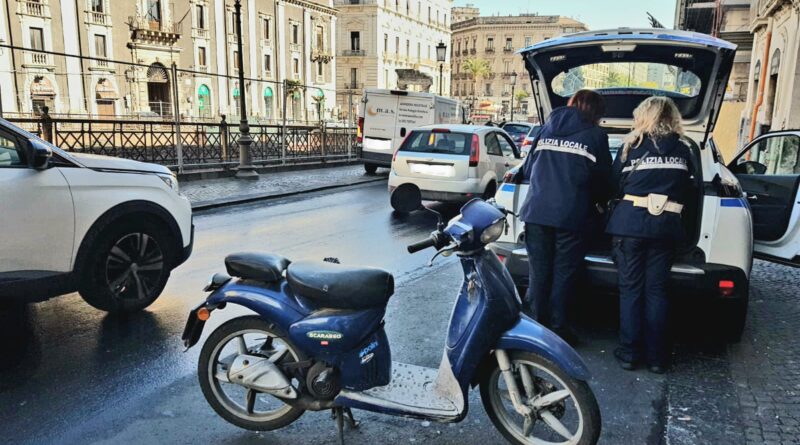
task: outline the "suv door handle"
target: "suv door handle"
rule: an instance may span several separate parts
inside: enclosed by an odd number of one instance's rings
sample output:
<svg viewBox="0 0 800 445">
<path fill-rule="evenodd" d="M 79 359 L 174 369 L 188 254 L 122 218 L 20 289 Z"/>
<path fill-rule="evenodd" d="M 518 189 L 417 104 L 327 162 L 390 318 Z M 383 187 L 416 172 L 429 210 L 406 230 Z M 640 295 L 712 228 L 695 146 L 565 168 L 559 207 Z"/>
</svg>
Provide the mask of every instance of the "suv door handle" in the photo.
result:
<svg viewBox="0 0 800 445">
<path fill-rule="evenodd" d="M 758 200 L 758 195 L 746 195 L 746 198 L 751 201 L 755 201 Z"/>
</svg>

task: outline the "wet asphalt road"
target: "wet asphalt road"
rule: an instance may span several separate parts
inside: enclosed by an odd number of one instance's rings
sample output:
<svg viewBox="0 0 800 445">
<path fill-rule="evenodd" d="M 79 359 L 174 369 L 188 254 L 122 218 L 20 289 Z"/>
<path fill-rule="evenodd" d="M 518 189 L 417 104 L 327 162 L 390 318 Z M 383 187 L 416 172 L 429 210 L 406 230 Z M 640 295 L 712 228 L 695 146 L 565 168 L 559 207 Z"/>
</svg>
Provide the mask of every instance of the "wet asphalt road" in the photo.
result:
<svg viewBox="0 0 800 445">
<path fill-rule="evenodd" d="M 400 218 L 390 211 L 385 184 L 378 183 L 195 214 L 196 244 L 192 257 L 174 273 L 162 297 L 145 312 L 128 318 L 109 316 L 88 306 L 75 294 L 31 306 L 22 315 L 2 321 L 3 342 L 11 351 L 2 355 L 0 374 L 0 443 L 27 444 L 60 443 L 214 443 L 295 445 L 335 443 L 334 424 L 327 413 L 307 413 L 293 425 L 275 432 L 254 433 L 238 429 L 218 418 L 204 400 L 196 381 L 195 369 L 199 346 L 184 354 L 180 338 L 187 311 L 205 297 L 201 290 L 210 274 L 223 270 L 222 258 L 229 252 L 257 250 L 277 252 L 295 260 L 337 256 L 342 263 L 378 266 L 395 273 L 398 288 L 388 307 L 387 328 L 395 361 L 438 367 L 451 305 L 462 276 L 455 258 L 442 259 L 432 268 L 424 267 L 430 253 L 406 254 L 405 246 L 427 236 L 436 223 L 433 215 L 419 212 Z M 576 316 L 583 343 L 577 348 L 594 374 L 591 384 L 600 403 L 603 420 L 602 444 L 738 443 L 740 438 L 736 400 L 732 401 L 726 346 L 696 341 L 708 337 L 704 321 L 680 320 L 681 334 L 674 371 L 666 376 L 620 371 L 611 355 L 616 335 L 614 298 L 587 293 L 587 302 Z M 470 415 L 461 424 L 443 425 L 355 412 L 363 427 L 348 435 L 348 444 L 400 443 L 481 444 L 504 443 L 485 415 L 477 390 L 470 394 Z M 234 307 L 215 313 L 205 330 L 206 335 L 223 321 L 245 312 Z M 436 206 L 450 217 L 457 208 Z"/>
</svg>

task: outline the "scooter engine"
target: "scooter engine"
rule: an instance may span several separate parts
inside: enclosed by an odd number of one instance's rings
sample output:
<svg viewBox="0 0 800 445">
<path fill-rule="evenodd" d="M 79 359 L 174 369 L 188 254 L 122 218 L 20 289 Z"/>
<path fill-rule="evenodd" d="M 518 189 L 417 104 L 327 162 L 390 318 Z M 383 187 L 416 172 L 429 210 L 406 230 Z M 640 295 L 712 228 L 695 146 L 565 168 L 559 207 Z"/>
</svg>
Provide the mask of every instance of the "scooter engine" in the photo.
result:
<svg viewBox="0 0 800 445">
<path fill-rule="evenodd" d="M 337 371 L 333 368 L 329 367 L 323 362 L 317 362 L 308 370 L 306 381 L 306 385 L 311 395 L 320 400 L 332 400 L 339 392 L 341 388 Z"/>
</svg>

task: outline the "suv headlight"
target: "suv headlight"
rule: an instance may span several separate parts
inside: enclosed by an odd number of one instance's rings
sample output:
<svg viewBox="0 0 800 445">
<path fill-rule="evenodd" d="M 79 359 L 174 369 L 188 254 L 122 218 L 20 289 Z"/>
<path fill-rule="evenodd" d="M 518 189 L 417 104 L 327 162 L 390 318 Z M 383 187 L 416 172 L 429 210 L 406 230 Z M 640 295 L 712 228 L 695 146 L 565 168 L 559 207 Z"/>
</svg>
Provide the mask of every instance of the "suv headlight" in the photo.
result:
<svg viewBox="0 0 800 445">
<path fill-rule="evenodd" d="M 177 177 L 174 173 L 170 174 L 157 174 L 158 177 L 170 188 L 176 193 L 179 193 L 179 186 L 178 182 Z"/>
</svg>

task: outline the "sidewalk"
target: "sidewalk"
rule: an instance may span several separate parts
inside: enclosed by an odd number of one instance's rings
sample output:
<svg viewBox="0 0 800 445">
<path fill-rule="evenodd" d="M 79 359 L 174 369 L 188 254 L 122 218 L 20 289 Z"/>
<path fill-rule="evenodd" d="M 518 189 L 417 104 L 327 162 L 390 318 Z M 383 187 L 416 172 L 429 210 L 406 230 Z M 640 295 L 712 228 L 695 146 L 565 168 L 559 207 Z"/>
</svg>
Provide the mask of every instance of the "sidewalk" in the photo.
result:
<svg viewBox="0 0 800 445">
<path fill-rule="evenodd" d="M 345 166 L 269 173 L 261 174 L 258 180 L 247 180 L 232 178 L 221 178 L 192 181 L 181 183 L 181 193 L 189 198 L 195 211 L 232 204 L 242 203 L 264 199 L 272 199 L 334 188 L 386 180 L 387 174 L 386 170 L 375 175 L 366 175 L 361 164 Z"/>
</svg>

